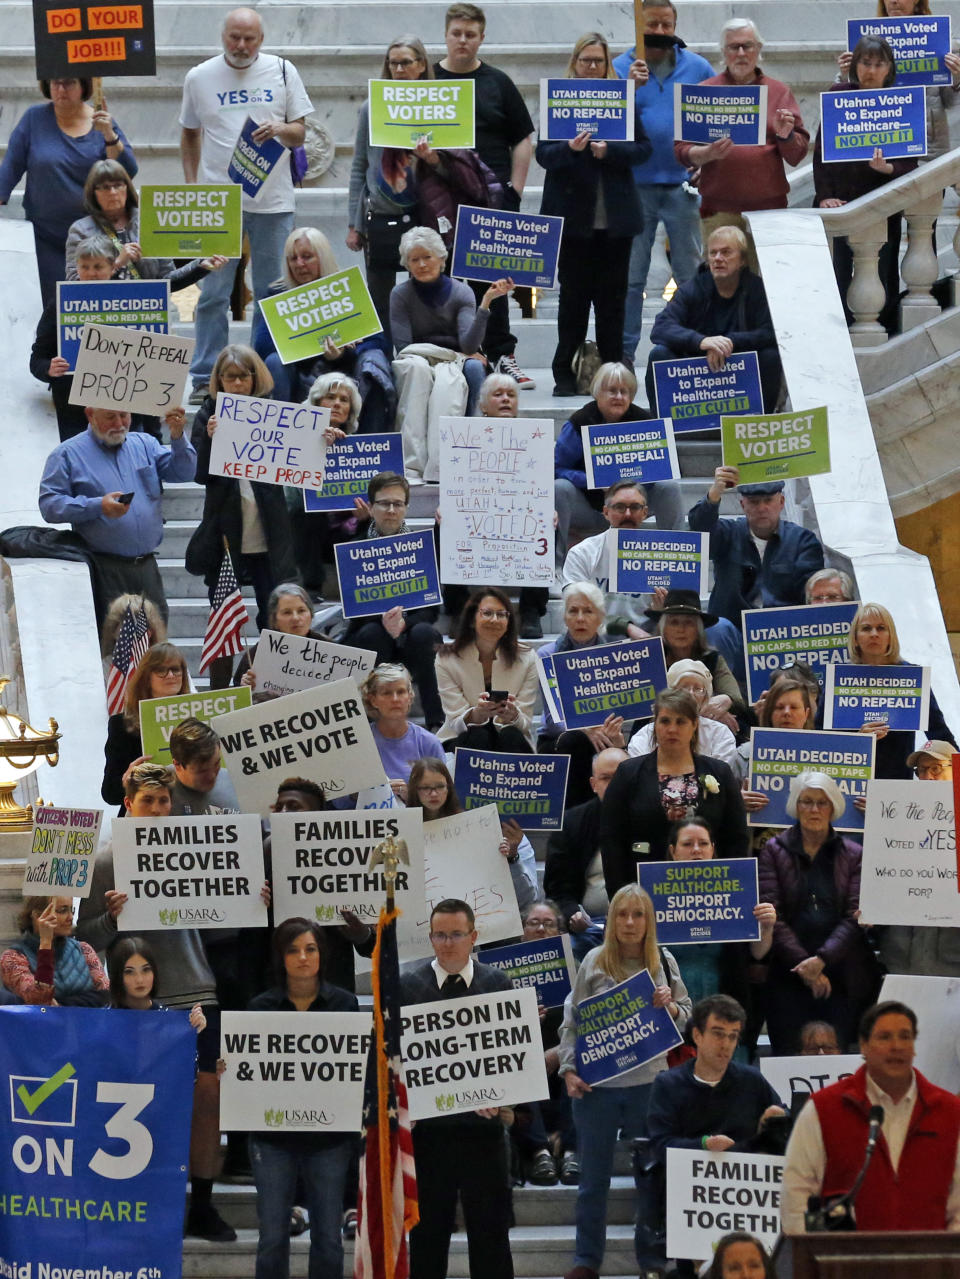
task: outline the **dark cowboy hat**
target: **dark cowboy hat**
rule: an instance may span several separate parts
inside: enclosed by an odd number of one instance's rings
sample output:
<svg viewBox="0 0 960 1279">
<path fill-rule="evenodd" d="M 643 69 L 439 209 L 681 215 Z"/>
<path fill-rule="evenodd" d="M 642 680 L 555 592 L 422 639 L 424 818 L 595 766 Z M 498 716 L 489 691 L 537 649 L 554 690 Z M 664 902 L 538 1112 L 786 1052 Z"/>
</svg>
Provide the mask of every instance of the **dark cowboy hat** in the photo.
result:
<svg viewBox="0 0 960 1279">
<path fill-rule="evenodd" d="M 719 619 L 717 615 L 702 610 L 698 594 L 691 590 L 676 589 L 668 592 L 662 609 L 645 609 L 646 616 L 654 622 L 658 622 L 663 615 L 677 615 L 696 616 L 701 618 L 705 627 L 715 625 Z"/>
</svg>

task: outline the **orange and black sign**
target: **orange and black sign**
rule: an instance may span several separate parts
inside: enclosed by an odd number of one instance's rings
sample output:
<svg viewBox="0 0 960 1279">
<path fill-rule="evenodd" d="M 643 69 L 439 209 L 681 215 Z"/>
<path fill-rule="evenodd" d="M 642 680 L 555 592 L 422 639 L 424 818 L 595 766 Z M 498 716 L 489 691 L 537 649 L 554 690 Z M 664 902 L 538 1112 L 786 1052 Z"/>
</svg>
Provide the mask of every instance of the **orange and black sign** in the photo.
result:
<svg viewBox="0 0 960 1279">
<path fill-rule="evenodd" d="M 106 3 L 102 0 L 80 0 L 76 3 L 66 3 L 62 0 L 33 0 L 37 76 L 40 80 L 74 75 L 80 77 L 154 75 L 156 71 L 153 0 L 138 0 L 134 3 Z"/>
</svg>

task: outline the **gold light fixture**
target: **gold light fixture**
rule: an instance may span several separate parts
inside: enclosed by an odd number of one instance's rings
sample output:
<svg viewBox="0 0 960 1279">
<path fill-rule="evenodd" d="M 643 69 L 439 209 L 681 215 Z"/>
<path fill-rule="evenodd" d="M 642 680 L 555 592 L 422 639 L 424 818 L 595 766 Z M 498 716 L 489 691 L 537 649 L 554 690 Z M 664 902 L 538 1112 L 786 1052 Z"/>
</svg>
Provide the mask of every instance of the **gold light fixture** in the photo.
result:
<svg viewBox="0 0 960 1279">
<path fill-rule="evenodd" d="M 33 814 L 32 805 L 22 806 L 13 799 L 13 791 L 20 780 L 34 772 L 45 762 L 52 767 L 58 764 L 60 734 L 57 723 L 51 716 L 48 731 L 36 729 L 0 703 L 0 833 L 26 831 L 32 827 Z M 0 700 L 6 685 L 11 682 L 8 677 L 0 676 Z"/>
</svg>

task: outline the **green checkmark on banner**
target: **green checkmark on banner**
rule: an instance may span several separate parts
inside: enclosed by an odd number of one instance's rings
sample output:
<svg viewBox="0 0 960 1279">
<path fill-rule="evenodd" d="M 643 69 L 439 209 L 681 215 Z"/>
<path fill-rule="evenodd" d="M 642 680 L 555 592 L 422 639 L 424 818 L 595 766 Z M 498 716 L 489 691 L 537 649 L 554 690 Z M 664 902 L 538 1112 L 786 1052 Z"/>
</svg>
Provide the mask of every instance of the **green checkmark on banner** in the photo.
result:
<svg viewBox="0 0 960 1279">
<path fill-rule="evenodd" d="M 17 1095 L 29 1115 L 33 1115 L 40 1106 L 69 1079 L 75 1074 L 75 1069 L 71 1063 L 67 1063 L 31 1093 L 23 1083 L 17 1089 Z"/>
</svg>

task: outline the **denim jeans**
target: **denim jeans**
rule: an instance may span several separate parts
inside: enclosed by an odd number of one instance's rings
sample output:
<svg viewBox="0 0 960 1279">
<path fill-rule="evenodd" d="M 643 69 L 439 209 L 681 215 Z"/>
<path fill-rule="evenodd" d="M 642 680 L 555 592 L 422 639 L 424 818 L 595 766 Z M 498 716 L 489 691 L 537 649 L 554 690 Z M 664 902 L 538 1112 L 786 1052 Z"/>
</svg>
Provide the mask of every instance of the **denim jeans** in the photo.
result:
<svg viewBox="0 0 960 1279">
<path fill-rule="evenodd" d="M 196 346 L 190 371 L 194 386 L 208 383 L 215 360 L 230 338 L 228 309 L 235 273 L 232 262 L 220 270 L 207 275 L 200 284 L 200 295 L 195 314 Z M 294 225 L 294 211 L 286 213 L 259 214 L 243 212 L 243 228 L 249 239 L 255 315 L 258 301 L 268 295 L 270 286 L 283 272 L 283 246 Z"/>
<path fill-rule="evenodd" d="M 658 225 L 662 220 L 669 240 L 672 275 L 679 286 L 694 277 L 701 260 L 701 244 L 699 202 L 680 185 L 651 184 L 637 187 L 643 215 L 643 230 L 634 238 L 629 265 L 623 345 L 624 356 L 632 363 L 641 334 L 644 295 Z"/>
<path fill-rule="evenodd" d="M 302 1178 L 306 1194 L 310 1225 L 308 1279 L 329 1279 L 341 1276 L 343 1267 L 343 1248 L 340 1229 L 344 1186 L 354 1142 L 352 1137 L 309 1154 L 300 1154 L 284 1145 L 252 1136 L 250 1140 L 251 1161 L 256 1185 L 259 1232 L 255 1273 L 256 1279 L 289 1279 L 289 1230 L 291 1209 L 294 1205 L 298 1173 Z"/>
</svg>

